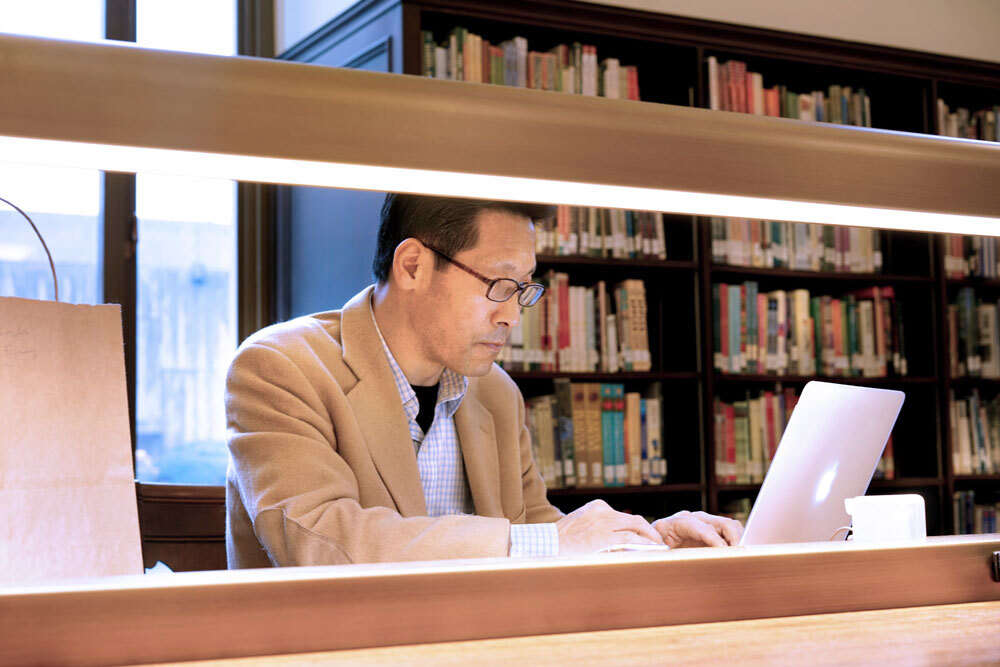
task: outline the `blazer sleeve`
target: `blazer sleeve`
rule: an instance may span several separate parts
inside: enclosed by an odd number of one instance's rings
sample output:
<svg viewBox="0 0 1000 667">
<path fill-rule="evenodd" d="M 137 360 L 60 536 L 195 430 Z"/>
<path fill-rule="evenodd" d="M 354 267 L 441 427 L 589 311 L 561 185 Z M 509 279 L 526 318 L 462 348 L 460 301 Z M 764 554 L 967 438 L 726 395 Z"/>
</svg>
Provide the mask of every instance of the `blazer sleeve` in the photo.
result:
<svg viewBox="0 0 1000 667">
<path fill-rule="evenodd" d="M 323 369 L 323 360 L 314 358 L 296 364 L 285 351 L 263 343 L 245 343 L 232 363 L 227 379 L 226 408 L 230 457 L 229 483 L 235 488 L 259 545 L 235 545 L 235 549 L 263 547 L 271 564 L 278 566 L 487 557 L 503 557 L 509 553 L 509 520 L 476 516 L 404 517 L 395 509 L 387 490 L 375 488 L 375 501 L 362 504 L 356 467 L 370 480 L 378 480 L 377 472 L 356 441 L 348 453 L 338 445 L 338 433 L 343 429 L 345 438 L 350 437 L 351 425 L 334 424 L 338 409 L 348 410 L 345 396 L 328 373 L 327 385 L 319 381 L 314 368 Z"/>
</svg>

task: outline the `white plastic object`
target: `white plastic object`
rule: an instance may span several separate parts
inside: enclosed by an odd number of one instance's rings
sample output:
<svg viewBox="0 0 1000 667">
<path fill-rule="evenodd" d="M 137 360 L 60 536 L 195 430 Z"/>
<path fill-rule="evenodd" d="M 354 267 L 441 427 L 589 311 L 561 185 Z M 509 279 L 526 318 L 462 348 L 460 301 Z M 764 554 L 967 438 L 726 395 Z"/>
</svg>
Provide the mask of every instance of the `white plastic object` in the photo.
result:
<svg viewBox="0 0 1000 667">
<path fill-rule="evenodd" d="M 926 538 L 925 502 L 923 497 L 917 494 L 897 494 L 893 495 L 859 496 L 845 499 L 845 509 L 852 517 L 854 541 L 912 540 Z"/>
</svg>

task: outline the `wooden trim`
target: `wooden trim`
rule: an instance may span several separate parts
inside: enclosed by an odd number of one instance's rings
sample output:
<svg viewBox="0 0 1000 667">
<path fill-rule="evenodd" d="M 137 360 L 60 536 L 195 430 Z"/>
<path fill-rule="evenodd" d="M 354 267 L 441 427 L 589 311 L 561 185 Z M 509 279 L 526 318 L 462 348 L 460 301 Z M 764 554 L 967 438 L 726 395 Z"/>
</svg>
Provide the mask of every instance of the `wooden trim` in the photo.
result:
<svg viewBox="0 0 1000 667">
<path fill-rule="evenodd" d="M 196 485 L 184 485 L 160 483 L 136 482 L 136 493 L 139 501 L 165 500 L 173 503 L 196 502 L 225 502 L 225 487 L 220 485 L 216 486 Z"/>
<path fill-rule="evenodd" d="M 237 231 L 237 305 L 238 320 L 237 343 L 241 342 L 256 331 L 277 321 L 275 298 L 276 245 L 275 240 L 275 191 L 277 186 L 263 184 L 238 182 L 237 187 L 238 210 Z"/>
<path fill-rule="evenodd" d="M 776 199 L 994 217 L 1000 214 L 1000 144 L 955 140 L 672 106 L 365 72 L 267 60 L 229 58 L 2 35 L 0 53 L 8 63 L 0 75 L 0 86 L 19 93 L 5 97 L 0 119 L 5 134 L 12 136 L 376 166 L 540 179 Z"/>
<path fill-rule="evenodd" d="M 170 577 L 121 577 L 79 584 L 0 591 L 0 643 L 9 662 L 84 665 L 190 660 L 616 629 L 996 600 L 1000 599 L 1000 584 L 991 579 L 991 555 L 1000 548 L 1000 535 L 959 538 L 929 538 L 926 544 L 871 547 L 845 542 L 734 549 L 692 549 L 657 554 L 628 554 L 540 560 L 490 560 L 400 565 L 372 565 L 181 574 Z"/>
<path fill-rule="evenodd" d="M 238 54 L 242 55 L 270 58 L 275 57 L 275 38 L 274 5 L 273 0 L 238 0 L 237 8 L 238 18 Z"/>
<path fill-rule="evenodd" d="M 102 300 L 106 303 L 115 303 L 121 305 L 125 369 L 131 439 L 133 454 L 137 440 L 136 426 L 137 312 L 137 220 L 135 214 L 136 199 L 134 174 L 103 172 L 102 177 Z"/>
<path fill-rule="evenodd" d="M 136 0 L 105 0 L 105 38 L 115 40 L 131 42 L 136 42 Z"/>
</svg>

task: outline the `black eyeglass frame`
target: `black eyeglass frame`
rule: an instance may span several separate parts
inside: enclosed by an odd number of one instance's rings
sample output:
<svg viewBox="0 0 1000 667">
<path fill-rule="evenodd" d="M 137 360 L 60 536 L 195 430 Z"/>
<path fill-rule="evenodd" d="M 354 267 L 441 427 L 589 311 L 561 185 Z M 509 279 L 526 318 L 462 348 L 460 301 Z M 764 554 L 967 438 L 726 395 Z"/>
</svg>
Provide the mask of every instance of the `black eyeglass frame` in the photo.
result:
<svg viewBox="0 0 1000 667">
<path fill-rule="evenodd" d="M 501 303 L 507 301 L 517 293 L 517 303 L 524 307 L 534 306 L 547 290 L 545 286 L 537 283 L 519 282 L 510 278 L 489 278 L 481 274 L 470 267 L 454 259 L 426 242 L 421 241 L 423 245 L 458 268 L 477 278 L 488 286 L 486 296 L 489 300 Z M 495 298 L 490 295 L 495 285 L 503 282 L 516 284 L 515 290 L 505 298 Z M 531 292 L 525 292 L 529 288 L 534 288 L 537 292 L 533 299 L 528 303 L 522 302 L 522 297 Z"/>
</svg>

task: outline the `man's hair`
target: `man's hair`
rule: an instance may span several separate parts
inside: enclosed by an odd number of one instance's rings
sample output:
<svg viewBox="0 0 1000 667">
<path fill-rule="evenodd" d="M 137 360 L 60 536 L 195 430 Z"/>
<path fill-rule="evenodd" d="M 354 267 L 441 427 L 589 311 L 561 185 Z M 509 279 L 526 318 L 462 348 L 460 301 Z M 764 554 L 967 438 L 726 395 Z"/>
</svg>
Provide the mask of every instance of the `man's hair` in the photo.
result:
<svg viewBox="0 0 1000 667">
<path fill-rule="evenodd" d="M 406 238 L 414 238 L 433 246 L 445 254 L 452 257 L 463 250 L 473 247 L 478 243 L 478 215 L 484 211 L 494 211 L 528 218 L 536 224 L 546 222 L 555 214 L 555 207 L 548 205 L 500 201 L 436 197 L 388 193 L 382 208 L 373 267 L 374 279 L 381 284 L 386 282 L 390 273 L 396 247 Z M 435 268 L 440 271 L 448 262 L 436 254 Z"/>
</svg>

